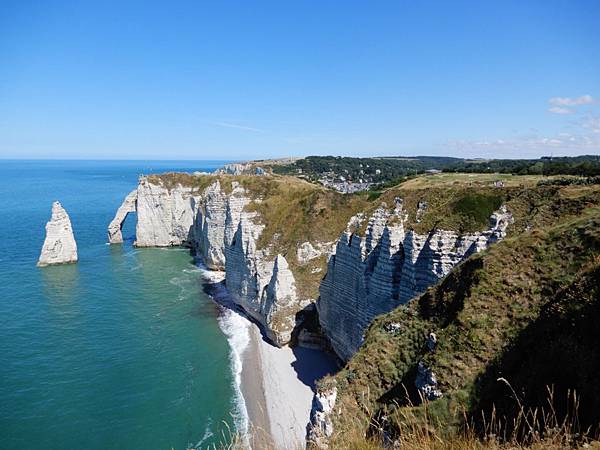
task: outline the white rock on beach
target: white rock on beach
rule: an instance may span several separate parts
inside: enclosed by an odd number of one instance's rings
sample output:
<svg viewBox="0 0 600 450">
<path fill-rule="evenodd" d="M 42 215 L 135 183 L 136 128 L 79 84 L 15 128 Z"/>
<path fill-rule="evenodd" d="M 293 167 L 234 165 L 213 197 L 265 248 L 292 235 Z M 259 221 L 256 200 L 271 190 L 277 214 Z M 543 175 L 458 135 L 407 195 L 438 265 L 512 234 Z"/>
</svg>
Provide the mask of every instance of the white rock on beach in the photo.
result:
<svg viewBox="0 0 600 450">
<path fill-rule="evenodd" d="M 41 267 L 49 265 L 59 264 L 74 263 L 78 261 L 77 248 L 73 233 L 70 219 L 66 211 L 58 201 L 55 201 L 52 206 L 52 216 L 50 220 L 46 225 L 46 236 L 37 265 Z"/>
</svg>

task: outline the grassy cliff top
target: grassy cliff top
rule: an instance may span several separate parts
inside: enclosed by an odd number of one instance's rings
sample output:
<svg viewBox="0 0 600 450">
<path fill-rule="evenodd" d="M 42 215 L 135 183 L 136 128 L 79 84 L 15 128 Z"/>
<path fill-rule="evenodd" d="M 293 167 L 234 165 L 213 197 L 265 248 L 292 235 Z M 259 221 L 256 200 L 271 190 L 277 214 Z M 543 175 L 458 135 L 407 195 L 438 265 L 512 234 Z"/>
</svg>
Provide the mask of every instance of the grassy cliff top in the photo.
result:
<svg viewBox="0 0 600 450">
<path fill-rule="evenodd" d="M 371 204 L 367 195 L 343 195 L 339 193 L 294 177 L 283 176 L 223 175 L 194 175 L 183 173 L 169 173 L 160 175 L 152 175 L 148 177 L 149 182 L 162 185 L 171 190 L 179 185 L 192 189 L 195 193 L 200 194 L 210 185 L 218 180 L 222 190 L 228 193 L 232 192 L 232 182 L 238 182 L 253 200 L 247 209 L 251 211 L 257 211 L 260 215 L 260 221 L 267 227 L 263 233 L 264 238 L 259 243 L 259 247 L 278 245 L 283 248 L 294 247 L 296 243 L 309 242 L 329 242 L 338 238 L 352 215 L 369 208 Z"/>
<path fill-rule="evenodd" d="M 600 352 L 596 344 L 600 339 L 600 329 L 595 325 L 600 312 L 600 197 L 596 195 L 595 206 L 588 206 L 577 214 L 556 215 L 540 226 L 506 239 L 461 264 L 443 281 L 412 302 L 376 319 L 367 332 L 364 345 L 335 378 L 339 393 L 335 421 L 340 440 L 346 431 L 358 426 L 366 430 L 385 416 L 388 433 L 401 433 L 407 424 L 407 417 L 441 428 L 448 434 L 471 421 L 482 426 L 482 416 L 489 420 L 494 407 L 498 418 L 505 418 L 508 431 L 521 410 L 515 398 L 526 408 L 548 408 L 548 386 L 554 386 L 555 414 L 562 417 L 567 413 L 567 398 L 570 389 L 579 393 L 579 423 L 584 427 L 597 426 L 600 420 L 600 389 L 595 381 L 600 365 Z M 418 361 L 423 361 L 436 374 L 439 387 L 445 394 L 441 399 L 418 407 L 419 397 L 414 385 Z M 433 353 L 424 346 L 429 332 L 436 332 L 438 343 Z M 400 324 L 400 332 L 388 332 L 390 323 Z M 512 385 L 512 389 L 500 379 L 504 378 Z M 326 386 L 332 379 L 321 381 Z"/>
<path fill-rule="evenodd" d="M 383 203 L 393 209 L 396 197 L 403 198 L 403 206 L 408 215 L 407 227 L 425 234 L 435 228 L 460 232 L 482 231 L 488 227 L 490 215 L 502 204 L 506 204 L 516 219 L 509 232 L 513 234 L 545 223 L 554 216 L 577 215 L 600 195 L 600 186 L 536 186 L 541 177 L 529 176 L 520 177 L 502 176 L 505 187 L 493 187 L 492 182 L 498 180 L 498 176 L 462 174 L 444 174 L 419 177 L 378 193 L 368 192 L 346 195 L 297 178 L 288 176 L 216 175 L 193 175 L 182 172 L 148 176 L 148 181 L 172 189 L 179 185 L 190 188 L 199 196 L 211 184 L 218 180 L 224 191 L 231 192 L 233 181 L 243 186 L 254 200 L 246 208 L 258 213 L 265 228 L 257 244 L 259 248 L 266 249 L 273 255 L 279 253 L 285 256 L 297 280 L 301 295 L 306 298 L 316 298 L 319 283 L 326 265 L 326 256 L 318 258 L 301 267 L 296 260 L 296 248 L 303 242 L 335 242 L 345 228 L 351 216 L 363 211 L 368 216 Z M 423 202 L 428 205 L 417 219 L 418 204 Z M 357 232 L 364 233 L 367 225 L 366 220 Z"/>
<path fill-rule="evenodd" d="M 524 220 L 532 221 L 540 209 L 551 203 L 555 203 L 555 197 L 575 199 L 585 199 L 600 193 L 600 185 L 575 186 L 538 186 L 539 181 L 553 178 L 530 175 L 520 176 L 505 174 L 441 174 L 415 177 L 384 191 L 352 194 L 342 194 L 291 176 L 213 175 L 195 175 L 184 173 L 167 173 L 147 177 L 150 182 L 172 189 L 179 185 L 190 188 L 199 194 L 212 183 L 219 181 L 224 192 L 231 192 L 231 183 L 235 181 L 245 188 L 256 198 L 262 198 L 266 206 L 253 205 L 264 217 L 264 224 L 273 232 L 264 234 L 270 237 L 277 233 L 284 238 L 282 242 L 290 242 L 294 239 L 329 241 L 336 238 L 344 228 L 349 217 L 358 212 L 364 212 L 367 216 L 384 203 L 390 208 L 394 208 L 395 198 L 402 198 L 405 210 L 408 214 L 408 226 L 420 232 L 427 232 L 435 228 L 465 232 L 481 231 L 487 227 L 490 215 L 502 204 L 506 204 L 522 227 L 535 225 Z M 418 220 L 416 216 L 419 203 L 426 205 Z M 504 184 L 497 188 L 493 183 L 500 181 Z M 287 216 L 290 223 L 284 223 Z"/>
<path fill-rule="evenodd" d="M 465 185 L 482 186 L 489 186 L 496 182 L 501 182 L 506 186 L 527 186 L 529 187 L 534 186 L 540 181 L 545 179 L 560 178 L 559 176 L 545 177 L 538 175 L 520 175 L 496 173 L 441 173 L 439 174 L 425 175 L 412 178 L 403 184 L 406 188 L 425 188 L 437 186 Z"/>
</svg>

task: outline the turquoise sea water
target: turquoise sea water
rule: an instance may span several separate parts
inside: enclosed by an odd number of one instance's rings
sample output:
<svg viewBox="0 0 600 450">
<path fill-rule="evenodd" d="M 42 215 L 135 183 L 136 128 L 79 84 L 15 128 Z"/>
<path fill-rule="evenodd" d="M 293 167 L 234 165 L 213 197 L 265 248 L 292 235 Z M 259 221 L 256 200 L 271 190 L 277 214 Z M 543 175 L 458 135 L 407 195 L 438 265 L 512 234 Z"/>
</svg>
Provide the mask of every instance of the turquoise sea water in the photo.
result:
<svg viewBox="0 0 600 450">
<path fill-rule="evenodd" d="M 124 227 L 125 245 L 107 246 L 106 228 L 122 199 L 136 186 L 138 174 L 174 170 L 212 170 L 223 162 L 0 161 L 0 316 L 0 449 L 184 449 L 190 444 L 204 447 L 220 440 L 226 423 L 233 427 L 236 408 L 228 342 L 217 322 L 218 309 L 204 293 L 200 275 L 188 251 L 181 249 L 133 249 L 134 221 L 129 218 Z M 52 201 L 59 199 L 71 217 L 79 253 L 78 265 L 36 268 Z"/>
</svg>

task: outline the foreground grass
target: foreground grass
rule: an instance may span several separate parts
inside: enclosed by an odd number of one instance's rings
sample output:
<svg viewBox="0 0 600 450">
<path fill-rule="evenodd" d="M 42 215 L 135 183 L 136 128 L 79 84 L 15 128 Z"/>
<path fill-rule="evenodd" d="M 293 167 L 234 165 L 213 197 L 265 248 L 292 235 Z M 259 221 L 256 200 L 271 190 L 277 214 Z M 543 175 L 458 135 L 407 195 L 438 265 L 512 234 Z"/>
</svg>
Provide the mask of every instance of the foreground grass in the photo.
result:
<svg viewBox="0 0 600 450">
<path fill-rule="evenodd" d="M 600 441 L 594 439 L 592 434 L 588 432 L 581 433 L 577 431 L 579 427 L 576 416 L 578 402 L 575 393 L 570 398 L 573 414 L 560 419 L 552 407 L 554 402 L 552 390 L 548 390 L 548 407 L 528 411 L 520 404 L 520 411 L 515 420 L 524 426 L 527 431 L 526 435 L 514 433 L 518 426 L 514 426 L 509 429 L 503 427 L 503 421 L 494 417 L 487 425 L 483 434 L 471 426 L 449 437 L 429 418 L 425 421 L 407 412 L 403 417 L 404 428 L 402 434 L 392 439 L 382 429 L 369 436 L 360 431 L 360 427 L 354 427 L 335 438 L 327 447 L 332 450 L 375 450 L 392 449 L 415 450 L 491 450 L 594 449 L 600 449 Z M 301 450 L 302 447 L 285 449 L 281 449 L 269 443 L 261 432 L 256 432 L 245 438 L 238 434 L 233 434 L 224 439 L 224 443 L 214 447 L 214 450 L 245 450 L 249 448 L 260 450 Z M 309 444 L 307 448 L 317 449 Z M 515 397 L 516 403 L 520 401 Z"/>
</svg>

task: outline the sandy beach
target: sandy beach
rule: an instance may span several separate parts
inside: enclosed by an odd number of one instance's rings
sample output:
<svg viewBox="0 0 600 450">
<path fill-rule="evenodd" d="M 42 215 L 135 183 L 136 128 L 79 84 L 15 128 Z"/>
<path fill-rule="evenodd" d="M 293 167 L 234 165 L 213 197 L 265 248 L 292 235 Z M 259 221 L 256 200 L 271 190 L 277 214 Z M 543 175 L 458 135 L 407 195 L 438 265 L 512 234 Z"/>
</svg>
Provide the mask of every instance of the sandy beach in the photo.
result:
<svg viewBox="0 0 600 450">
<path fill-rule="evenodd" d="M 273 448 L 277 450 L 293 450 L 305 448 L 306 426 L 309 420 L 315 380 L 335 370 L 335 363 L 332 357 L 320 351 L 302 348 L 277 348 L 264 340 L 257 325 L 250 324 L 250 342 L 244 353 L 242 375 L 242 390 L 246 403 L 253 434 L 251 441 L 254 449 Z"/>
<path fill-rule="evenodd" d="M 258 325 L 247 318 L 243 313 L 233 310 L 227 290 L 221 283 L 224 277 L 224 272 L 211 271 L 203 269 L 203 275 L 211 287 L 209 294 L 232 314 L 226 323 L 221 324 L 234 348 L 244 348 L 241 352 L 241 390 L 249 420 L 249 439 L 251 447 L 256 450 L 296 450 L 305 448 L 306 427 L 309 421 L 314 387 L 316 381 L 324 376 L 337 370 L 336 360 L 333 356 L 322 351 L 298 347 L 294 348 L 287 347 L 279 348 L 271 344 L 264 338 Z M 240 342 L 236 342 L 236 335 Z"/>
<path fill-rule="evenodd" d="M 241 377 L 241 388 L 249 418 L 249 426 L 250 443 L 253 449 L 274 448 L 274 444 L 271 437 L 270 426 L 262 374 L 261 361 L 259 346 L 260 334 L 255 324 L 249 324 L 250 342 L 244 352 L 243 357 L 243 365 Z"/>
</svg>

